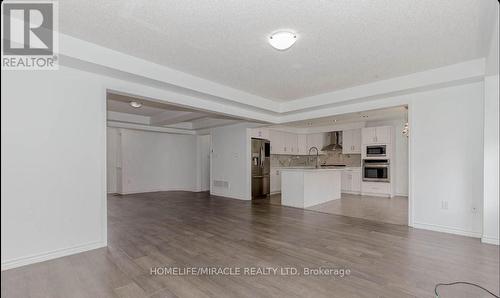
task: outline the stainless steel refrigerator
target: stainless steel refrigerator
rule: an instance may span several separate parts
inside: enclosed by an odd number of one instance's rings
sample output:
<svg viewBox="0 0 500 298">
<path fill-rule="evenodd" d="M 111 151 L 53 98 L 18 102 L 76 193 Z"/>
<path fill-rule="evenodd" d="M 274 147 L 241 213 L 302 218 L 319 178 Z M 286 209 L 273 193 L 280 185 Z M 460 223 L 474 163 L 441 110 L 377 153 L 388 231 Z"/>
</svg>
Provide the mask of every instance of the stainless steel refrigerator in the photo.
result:
<svg viewBox="0 0 500 298">
<path fill-rule="evenodd" d="M 266 197 L 270 194 L 270 143 L 268 140 L 252 138 L 251 164 L 252 178 L 252 198 L 255 199 Z"/>
</svg>

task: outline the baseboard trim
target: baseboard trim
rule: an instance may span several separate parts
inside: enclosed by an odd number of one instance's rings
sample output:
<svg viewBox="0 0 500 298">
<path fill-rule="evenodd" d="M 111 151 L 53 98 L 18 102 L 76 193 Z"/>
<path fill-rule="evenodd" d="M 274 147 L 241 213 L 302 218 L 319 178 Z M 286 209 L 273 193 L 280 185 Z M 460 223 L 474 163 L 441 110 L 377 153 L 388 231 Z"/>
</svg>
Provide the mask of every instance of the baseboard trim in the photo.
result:
<svg viewBox="0 0 500 298">
<path fill-rule="evenodd" d="M 229 196 L 226 194 L 220 194 L 216 192 L 211 192 L 210 195 L 213 196 L 228 199 L 232 199 L 246 201 L 250 201 L 251 199 L 250 197 L 250 199 L 242 197 L 234 196 Z"/>
<path fill-rule="evenodd" d="M 483 243 L 496 245 L 500 245 L 500 243 L 499 238 L 496 238 L 484 236 L 481 238 L 481 242 Z"/>
<path fill-rule="evenodd" d="M 361 195 L 361 192 L 357 191 L 341 191 L 341 194 L 348 194 L 357 195 Z"/>
<path fill-rule="evenodd" d="M 134 190 L 118 193 L 121 195 L 141 194 L 142 193 L 160 192 L 175 191 L 180 191 L 195 192 L 199 192 L 199 190 L 195 188 L 168 188 L 166 189 L 158 189 L 138 190 Z"/>
<path fill-rule="evenodd" d="M 439 225 L 422 223 L 414 222 L 412 226 L 413 227 L 419 229 L 429 230 L 431 231 L 440 232 L 470 237 L 477 238 L 481 238 L 483 234 L 476 232 L 470 231 Z"/>
<path fill-rule="evenodd" d="M 389 198 L 391 197 L 391 194 L 383 193 L 385 194 L 379 193 L 373 193 L 365 192 L 361 192 L 361 195 L 364 196 L 382 197 Z"/>
<path fill-rule="evenodd" d="M 71 247 L 29 256 L 14 259 L 1 262 L 1 271 L 2 271 L 32 264 L 50 260 L 87 251 L 99 248 L 106 247 L 106 243 L 99 241 Z"/>
</svg>

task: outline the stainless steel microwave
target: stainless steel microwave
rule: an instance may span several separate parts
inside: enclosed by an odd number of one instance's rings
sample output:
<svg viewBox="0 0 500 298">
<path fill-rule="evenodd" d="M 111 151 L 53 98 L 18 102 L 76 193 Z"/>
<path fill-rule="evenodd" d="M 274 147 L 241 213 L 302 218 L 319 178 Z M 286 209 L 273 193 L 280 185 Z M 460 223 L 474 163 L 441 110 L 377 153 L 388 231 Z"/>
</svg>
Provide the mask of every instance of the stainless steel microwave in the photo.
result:
<svg viewBox="0 0 500 298">
<path fill-rule="evenodd" d="M 366 157 L 386 157 L 387 155 L 387 149 L 386 145 L 369 145 L 365 147 L 366 153 Z"/>
</svg>

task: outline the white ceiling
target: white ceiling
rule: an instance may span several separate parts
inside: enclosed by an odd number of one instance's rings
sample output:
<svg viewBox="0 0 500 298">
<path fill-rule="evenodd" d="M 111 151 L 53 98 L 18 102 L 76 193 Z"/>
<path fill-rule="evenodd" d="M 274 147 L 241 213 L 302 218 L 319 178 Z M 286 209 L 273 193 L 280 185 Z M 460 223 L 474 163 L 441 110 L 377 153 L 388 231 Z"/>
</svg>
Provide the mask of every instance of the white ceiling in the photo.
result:
<svg viewBox="0 0 500 298">
<path fill-rule="evenodd" d="M 107 109 L 110 111 L 146 116 L 150 117 L 169 110 L 173 112 L 178 111 L 188 111 L 190 110 L 171 105 L 150 101 L 146 101 L 123 95 L 116 94 L 112 93 L 107 93 Z M 140 108 L 134 108 L 128 104 L 132 101 L 138 101 L 144 105 Z"/>
<path fill-rule="evenodd" d="M 190 109 L 153 101 L 146 100 L 125 95 L 112 93 L 107 93 L 107 100 L 108 121 L 115 123 L 123 123 L 188 130 L 197 130 L 226 125 L 235 123 L 241 121 L 241 119 L 218 114 Z M 135 108 L 129 105 L 131 101 L 137 101 L 143 105 L 139 108 Z"/>
<path fill-rule="evenodd" d="M 320 127 L 353 123 L 365 122 L 374 121 L 397 120 L 403 120 L 407 119 L 407 108 L 403 106 L 372 110 L 360 112 L 353 113 L 349 113 L 333 116 L 294 122 L 285 124 L 286 126 L 290 126 L 298 128 L 307 128 Z"/>
<path fill-rule="evenodd" d="M 60 30 L 64 33 L 113 49 L 260 96 L 279 101 L 295 99 L 425 70 L 485 56 L 493 20 L 492 0 L 337 0 L 300 1 L 256 0 L 209 1 L 119 0 L 98 1 L 60 0 Z M 279 29 L 291 29 L 298 34 L 298 42 L 286 52 L 275 51 L 267 43 L 268 34 Z"/>
</svg>

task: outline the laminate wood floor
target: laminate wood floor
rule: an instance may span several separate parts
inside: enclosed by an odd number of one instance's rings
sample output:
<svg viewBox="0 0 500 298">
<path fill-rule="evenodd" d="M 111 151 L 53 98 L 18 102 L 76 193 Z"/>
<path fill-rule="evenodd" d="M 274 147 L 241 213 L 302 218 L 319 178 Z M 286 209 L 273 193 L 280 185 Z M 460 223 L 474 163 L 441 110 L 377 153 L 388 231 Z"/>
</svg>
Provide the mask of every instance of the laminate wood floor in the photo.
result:
<svg viewBox="0 0 500 298">
<path fill-rule="evenodd" d="M 307 209 L 317 211 L 333 214 L 348 216 L 383 222 L 404 225 L 408 225 L 408 197 L 398 196 L 390 198 L 347 194 L 342 194 L 341 199 L 334 200 L 307 208 Z"/>
<path fill-rule="evenodd" d="M 354 218 L 273 205 L 262 201 L 253 202 L 211 197 L 205 193 L 175 192 L 159 192 L 124 196 L 111 196 L 108 200 L 108 247 L 2 272 L 1 297 L 399 297 L 433 297 L 434 283 L 463 280 L 479 283 L 495 292 L 499 293 L 499 246 L 482 244 L 477 239 L 415 229 L 400 225 L 381 223 Z M 150 275 L 150 269 L 156 266 L 274 267 L 278 266 L 300 268 L 347 268 L 351 273 L 343 277 L 321 276 L 188 276 Z M 441 297 L 488 297 L 476 289 L 458 286 L 441 289 Z"/>
</svg>

